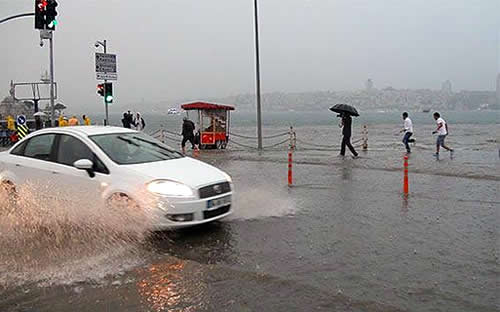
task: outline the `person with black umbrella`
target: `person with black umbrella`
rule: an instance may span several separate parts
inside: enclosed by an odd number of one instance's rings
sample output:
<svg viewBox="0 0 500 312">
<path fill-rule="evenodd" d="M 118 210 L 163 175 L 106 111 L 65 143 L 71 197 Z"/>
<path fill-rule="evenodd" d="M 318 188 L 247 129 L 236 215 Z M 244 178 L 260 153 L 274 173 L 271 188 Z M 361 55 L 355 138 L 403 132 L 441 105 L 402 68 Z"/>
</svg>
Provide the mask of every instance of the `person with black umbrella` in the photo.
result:
<svg viewBox="0 0 500 312">
<path fill-rule="evenodd" d="M 342 128 L 342 132 L 343 138 L 342 137 L 340 156 L 343 157 L 345 156 L 346 146 L 347 146 L 353 155 L 353 158 L 358 158 L 358 154 L 355 150 L 351 143 L 352 127 L 352 118 L 349 113 L 343 112 L 341 114 L 340 112 L 341 122 L 340 127 Z"/>
<path fill-rule="evenodd" d="M 340 114 L 336 116 L 341 118 L 341 122 L 339 125 L 342 129 L 343 139 L 342 137 L 340 156 L 345 158 L 345 151 L 347 146 L 353 155 L 353 158 L 358 158 L 358 154 L 355 150 L 351 143 L 352 127 L 352 116 L 359 116 L 359 114 L 355 108 L 349 105 L 345 104 L 336 104 L 329 109 Z"/>
</svg>

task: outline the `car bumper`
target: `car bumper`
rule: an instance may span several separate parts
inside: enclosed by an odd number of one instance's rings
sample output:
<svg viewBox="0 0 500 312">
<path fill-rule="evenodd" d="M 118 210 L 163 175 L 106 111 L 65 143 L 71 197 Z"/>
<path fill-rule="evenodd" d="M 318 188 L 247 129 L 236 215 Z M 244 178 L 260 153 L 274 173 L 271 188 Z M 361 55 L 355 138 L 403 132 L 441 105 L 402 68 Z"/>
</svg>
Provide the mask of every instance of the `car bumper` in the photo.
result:
<svg viewBox="0 0 500 312">
<path fill-rule="evenodd" d="M 185 200 L 174 200 L 163 198 L 159 198 L 155 205 L 155 220 L 153 224 L 153 230 L 158 231 L 172 229 L 176 229 L 195 226 L 215 221 L 226 217 L 232 213 L 232 192 L 221 195 L 205 199 Z M 185 220 L 176 220 L 179 216 Z"/>
</svg>

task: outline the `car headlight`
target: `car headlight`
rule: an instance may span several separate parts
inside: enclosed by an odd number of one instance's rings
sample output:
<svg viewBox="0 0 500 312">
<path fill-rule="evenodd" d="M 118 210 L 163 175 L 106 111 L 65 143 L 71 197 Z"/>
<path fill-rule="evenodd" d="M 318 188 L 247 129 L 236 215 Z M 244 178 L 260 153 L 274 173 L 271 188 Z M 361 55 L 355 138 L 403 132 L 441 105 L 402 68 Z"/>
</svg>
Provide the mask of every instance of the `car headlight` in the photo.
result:
<svg viewBox="0 0 500 312">
<path fill-rule="evenodd" d="M 152 192 L 152 193 L 165 196 L 180 197 L 190 197 L 194 196 L 193 190 L 188 186 L 184 184 L 178 182 L 166 180 L 157 180 L 149 183 L 147 186 L 148 191 Z"/>
<path fill-rule="evenodd" d="M 223 173 L 223 174 L 229 183 L 232 183 L 233 182 L 231 176 L 224 172 Z"/>
</svg>

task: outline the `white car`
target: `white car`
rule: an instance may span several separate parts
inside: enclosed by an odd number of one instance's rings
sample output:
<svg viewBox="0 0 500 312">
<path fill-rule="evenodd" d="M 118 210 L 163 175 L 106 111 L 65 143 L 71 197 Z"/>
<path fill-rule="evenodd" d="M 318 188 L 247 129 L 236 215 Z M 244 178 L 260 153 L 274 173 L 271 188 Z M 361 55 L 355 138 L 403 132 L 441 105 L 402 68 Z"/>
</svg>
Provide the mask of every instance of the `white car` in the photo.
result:
<svg viewBox="0 0 500 312">
<path fill-rule="evenodd" d="M 69 200 L 78 200 L 84 194 L 86 201 L 98 201 L 106 206 L 118 198 L 153 213 L 155 217 L 154 230 L 170 229 L 197 225 L 217 220 L 227 216 L 231 213 L 232 193 L 232 182 L 230 176 L 218 169 L 203 162 L 184 156 L 161 142 L 141 132 L 123 128 L 96 126 L 77 126 L 73 127 L 50 128 L 34 132 L 5 152 L 0 152 L 0 180 L 2 188 L 8 190 L 10 195 L 15 195 L 20 186 L 26 183 L 38 185 L 50 185 L 49 189 L 58 191 L 57 196 L 69 196 Z M 72 189 L 78 190 L 74 195 Z"/>
</svg>

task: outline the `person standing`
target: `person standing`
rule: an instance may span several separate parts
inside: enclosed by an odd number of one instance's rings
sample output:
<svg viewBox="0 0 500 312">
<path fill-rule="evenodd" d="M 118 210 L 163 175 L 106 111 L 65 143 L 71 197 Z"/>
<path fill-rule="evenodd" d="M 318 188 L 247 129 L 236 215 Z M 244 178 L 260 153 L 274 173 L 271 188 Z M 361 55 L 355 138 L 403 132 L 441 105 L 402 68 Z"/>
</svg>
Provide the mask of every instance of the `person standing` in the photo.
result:
<svg viewBox="0 0 500 312">
<path fill-rule="evenodd" d="M 188 141 L 192 144 L 192 149 L 195 149 L 194 138 L 194 134 L 195 126 L 193 122 L 186 117 L 184 117 L 183 120 L 182 131 L 182 135 L 183 137 L 181 145 L 182 149 L 182 153 L 185 154 L 185 146 L 187 141 Z"/>
<path fill-rule="evenodd" d="M 60 127 L 64 127 L 68 126 L 68 120 L 64 115 L 59 125 Z"/>
<path fill-rule="evenodd" d="M 35 116 L 35 129 L 38 130 L 39 130 L 43 128 L 43 122 L 40 116 Z"/>
<path fill-rule="evenodd" d="M 70 126 L 75 126 L 79 125 L 79 122 L 75 115 L 74 115 L 69 119 L 68 124 Z"/>
<path fill-rule="evenodd" d="M 343 157 L 345 156 L 346 145 L 347 146 L 353 155 L 353 158 L 357 158 L 358 154 L 355 150 L 351 143 L 352 127 L 352 117 L 347 113 L 344 112 L 340 114 L 341 120 L 341 121 L 340 127 L 342 128 L 342 132 L 343 138 L 342 137 L 340 156 Z"/>
<path fill-rule="evenodd" d="M 141 115 L 140 112 L 137 112 L 135 117 L 133 123 L 137 131 L 143 131 L 146 125 L 144 120 Z"/>
<path fill-rule="evenodd" d="M 126 112 L 123 113 L 123 118 L 121 119 L 123 127 L 126 128 L 130 129 L 132 125 L 130 120 L 129 116 L 130 115 Z"/>
<path fill-rule="evenodd" d="M 411 153 L 411 150 L 409 145 L 410 141 L 412 143 L 416 141 L 414 139 L 410 139 L 413 134 L 413 127 L 412 120 L 408 117 L 408 113 L 406 112 L 405 111 L 402 115 L 404 121 L 403 128 L 400 132 L 400 133 L 405 132 L 405 134 L 403 138 L 403 142 L 405 145 L 407 153 Z"/>
<path fill-rule="evenodd" d="M 436 152 L 433 156 L 439 157 L 440 147 L 442 147 L 447 150 L 452 154 L 454 151 L 453 149 L 445 145 L 445 139 L 449 132 L 448 130 L 448 126 L 444 119 L 442 118 L 438 112 L 434 112 L 433 116 L 437 123 L 437 129 L 431 133 L 434 134 L 438 134 L 437 140 L 436 143 Z"/>
<path fill-rule="evenodd" d="M 82 118 L 84 125 L 87 126 L 91 125 L 91 121 L 89 117 L 85 115 L 83 115 Z"/>
</svg>

